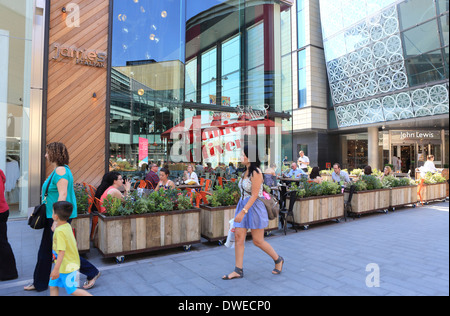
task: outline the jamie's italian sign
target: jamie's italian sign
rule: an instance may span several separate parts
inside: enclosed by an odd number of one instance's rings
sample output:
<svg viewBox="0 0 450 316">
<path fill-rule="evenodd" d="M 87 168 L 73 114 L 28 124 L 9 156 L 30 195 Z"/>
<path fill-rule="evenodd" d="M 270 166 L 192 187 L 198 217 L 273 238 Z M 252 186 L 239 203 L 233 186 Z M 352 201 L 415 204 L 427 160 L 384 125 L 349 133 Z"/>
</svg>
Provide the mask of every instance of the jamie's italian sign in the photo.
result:
<svg viewBox="0 0 450 316">
<path fill-rule="evenodd" d="M 52 45 L 52 49 L 51 54 L 53 54 L 52 59 L 59 61 L 63 59 L 71 59 L 75 60 L 75 63 L 79 65 L 100 68 L 105 68 L 106 66 L 107 55 L 105 52 L 96 50 L 89 50 L 81 48 L 77 48 L 66 46 L 58 45 L 60 44 L 56 43 Z"/>
</svg>

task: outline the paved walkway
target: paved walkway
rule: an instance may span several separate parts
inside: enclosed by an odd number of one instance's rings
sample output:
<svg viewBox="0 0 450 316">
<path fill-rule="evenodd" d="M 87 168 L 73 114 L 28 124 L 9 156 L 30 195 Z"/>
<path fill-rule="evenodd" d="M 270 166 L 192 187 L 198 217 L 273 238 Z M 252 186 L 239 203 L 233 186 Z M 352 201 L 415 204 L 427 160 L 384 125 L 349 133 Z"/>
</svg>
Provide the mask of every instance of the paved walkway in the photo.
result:
<svg viewBox="0 0 450 316">
<path fill-rule="evenodd" d="M 247 240 L 244 266 L 245 278 L 231 281 L 221 281 L 221 276 L 232 271 L 234 267 L 234 250 L 208 242 L 192 246 L 191 252 L 185 252 L 181 249 L 169 250 L 142 255 L 128 256 L 123 264 L 119 265 L 112 259 L 103 259 L 94 248 L 86 257 L 103 272 L 95 288 L 91 290 L 92 295 L 189 296 L 302 296 L 306 295 L 329 296 L 344 296 L 430 295 L 449 296 L 449 205 L 447 201 L 416 208 L 407 207 L 387 214 L 381 213 L 366 215 L 358 219 L 310 226 L 309 230 L 289 231 L 286 237 L 281 231 L 266 239 L 286 260 L 283 273 L 277 277 L 271 274 L 274 265 L 270 258 Z M 49 292 L 25 292 L 22 288 L 31 281 L 41 234 L 28 228 L 25 221 L 9 221 L 9 240 L 15 252 L 20 278 L 16 280 L 0 283 L 0 295 L 48 296 Z"/>
</svg>

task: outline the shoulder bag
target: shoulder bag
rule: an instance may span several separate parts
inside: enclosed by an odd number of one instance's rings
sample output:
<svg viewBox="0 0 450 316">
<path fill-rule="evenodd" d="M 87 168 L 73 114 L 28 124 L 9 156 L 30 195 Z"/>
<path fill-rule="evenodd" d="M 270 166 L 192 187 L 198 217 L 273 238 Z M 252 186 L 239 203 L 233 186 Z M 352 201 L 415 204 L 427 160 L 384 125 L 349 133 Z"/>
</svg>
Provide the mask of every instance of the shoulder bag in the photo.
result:
<svg viewBox="0 0 450 316">
<path fill-rule="evenodd" d="M 28 225 L 33 229 L 39 230 L 44 228 L 45 227 L 46 219 L 46 201 L 48 194 L 49 187 L 53 176 L 53 172 L 51 176 L 44 195 L 43 203 L 35 207 L 33 212 L 28 221 Z"/>
<path fill-rule="evenodd" d="M 278 217 L 280 209 L 279 204 L 277 200 L 273 195 L 266 192 L 270 199 L 267 199 L 263 197 L 258 197 L 258 201 L 259 199 L 264 204 L 267 211 L 268 216 L 269 220 L 272 220 Z M 242 188 L 245 192 L 251 196 L 252 194 L 246 190 L 245 190 L 242 185 Z M 243 198 L 243 194 L 242 192 L 242 196 Z"/>
</svg>

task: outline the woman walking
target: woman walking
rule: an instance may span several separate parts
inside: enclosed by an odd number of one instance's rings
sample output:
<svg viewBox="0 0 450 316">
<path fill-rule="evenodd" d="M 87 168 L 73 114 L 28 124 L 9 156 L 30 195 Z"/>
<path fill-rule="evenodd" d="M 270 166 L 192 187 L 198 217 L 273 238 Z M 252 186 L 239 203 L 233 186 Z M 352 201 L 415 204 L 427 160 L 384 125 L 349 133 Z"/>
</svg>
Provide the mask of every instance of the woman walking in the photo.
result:
<svg viewBox="0 0 450 316">
<path fill-rule="evenodd" d="M 7 234 L 7 222 L 9 215 L 9 207 L 6 201 L 4 191 L 5 193 L 5 186 L 6 178 L 2 170 L 0 168 L 0 281 L 4 281 L 11 280 L 18 278 L 18 273 L 16 267 L 16 263 L 14 255 L 11 247 L 8 241 Z"/>
<path fill-rule="evenodd" d="M 253 243 L 267 254 L 274 260 L 275 266 L 272 272 L 274 274 L 280 274 L 284 265 L 284 259 L 278 255 L 271 245 L 264 240 L 264 230 L 268 225 L 269 221 L 267 211 L 263 202 L 257 199 L 263 196 L 263 175 L 259 167 L 261 164 L 259 160 L 257 147 L 253 145 L 245 145 L 244 151 L 241 155 L 241 162 L 245 167 L 245 171 L 239 185 L 242 193 L 242 197 L 236 209 L 235 216 L 235 270 L 231 273 L 222 277 L 223 280 L 229 280 L 244 277 L 243 264 L 245 245 L 245 241 L 248 229 L 251 229 Z M 248 158 L 254 156 L 257 158 L 252 159 Z"/>
<path fill-rule="evenodd" d="M 44 183 L 41 192 L 45 192 L 48 186 L 48 195 L 46 201 L 47 216 L 40 247 L 38 253 L 38 258 L 33 277 L 33 283 L 23 288 L 27 291 L 35 290 L 40 292 L 46 290 L 48 287 L 52 265 L 52 260 L 53 228 L 54 222 L 52 218 L 53 212 L 53 204 L 59 201 L 65 201 L 70 202 L 73 206 L 73 211 L 69 221 L 77 217 L 77 208 L 73 176 L 69 167 L 69 155 L 65 144 L 55 142 L 47 145 L 47 151 L 45 157 L 52 165 L 54 170 Z M 84 289 L 89 289 L 93 287 L 100 274 L 98 270 L 84 258 L 80 257 L 81 264 L 80 273 L 85 274 L 88 280 L 84 285 Z"/>
</svg>

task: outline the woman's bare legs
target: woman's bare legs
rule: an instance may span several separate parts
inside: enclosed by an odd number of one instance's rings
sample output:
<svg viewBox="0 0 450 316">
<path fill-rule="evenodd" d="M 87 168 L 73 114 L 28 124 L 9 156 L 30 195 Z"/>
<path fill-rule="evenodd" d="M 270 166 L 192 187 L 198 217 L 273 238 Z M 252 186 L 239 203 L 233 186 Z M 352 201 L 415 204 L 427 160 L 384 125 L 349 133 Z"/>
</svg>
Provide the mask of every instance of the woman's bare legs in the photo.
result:
<svg viewBox="0 0 450 316">
<path fill-rule="evenodd" d="M 245 242 L 246 238 L 247 230 L 246 228 L 235 228 L 235 266 L 238 268 L 243 269 L 243 262 L 245 247 Z M 231 279 L 241 276 L 239 274 L 234 271 L 232 273 L 228 275 L 228 278 Z"/>
</svg>

